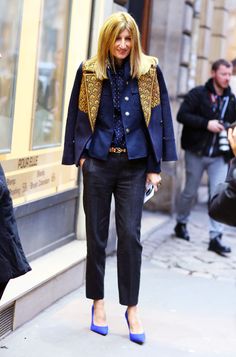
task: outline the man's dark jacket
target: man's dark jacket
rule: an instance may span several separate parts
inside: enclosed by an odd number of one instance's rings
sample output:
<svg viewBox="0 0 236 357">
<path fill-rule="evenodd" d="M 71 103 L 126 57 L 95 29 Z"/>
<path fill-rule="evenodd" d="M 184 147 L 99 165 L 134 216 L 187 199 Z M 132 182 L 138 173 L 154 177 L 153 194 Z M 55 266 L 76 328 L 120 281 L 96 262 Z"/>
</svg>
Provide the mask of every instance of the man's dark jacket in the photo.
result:
<svg viewBox="0 0 236 357">
<path fill-rule="evenodd" d="M 236 158 L 234 158 L 231 163 L 228 175 L 227 176 L 227 183 L 218 185 L 216 192 L 212 198 L 209 204 L 209 216 L 218 221 L 229 225 L 236 226 Z"/>
<path fill-rule="evenodd" d="M 17 277 L 26 273 L 31 270 L 23 251 L 18 232 L 16 222 L 14 215 L 12 201 L 8 187 L 6 181 L 3 169 L 0 164 L 0 282 L 6 282 L 11 279 Z"/>
<path fill-rule="evenodd" d="M 192 89 L 185 97 L 178 112 L 177 117 L 178 122 L 183 123 L 183 128 L 181 140 L 181 145 L 184 150 L 189 150 L 198 154 L 203 155 L 207 145 L 212 142 L 212 139 L 214 134 L 207 129 L 208 121 L 211 120 L 220 118 L 220 114 L 218 110 L 214 111 L 214 106 L 212 105 L 211 94 L 216 95 L 213 85 L 213 80 L 210 78 L 204 86 L 198 86 Z M 230 86 L 224 91 L 223 96 L 229 96 L 229 102 L 224 117 L 224 121 L 231 123 L 236 120 L 236 101 L 235 96 L 231 93 Z"/>
</svg>

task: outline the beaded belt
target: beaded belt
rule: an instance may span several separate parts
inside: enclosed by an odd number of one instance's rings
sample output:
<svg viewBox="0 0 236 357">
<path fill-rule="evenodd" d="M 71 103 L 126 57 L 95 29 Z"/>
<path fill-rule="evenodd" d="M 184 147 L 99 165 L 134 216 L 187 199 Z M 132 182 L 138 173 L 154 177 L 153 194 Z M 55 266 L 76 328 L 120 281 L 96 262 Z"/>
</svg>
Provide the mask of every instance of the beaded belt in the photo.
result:
<svg viewBox="0 0 236 357">
<path fill-rule="evenodd" d="M 127 149 L 126 148 L 112 147 L 110 149 L 109 147 L 109 152 L 114 153 L 118 153 L 118 154 L 122 153 L 126 153 L 127 151 Z"/>
</svg>

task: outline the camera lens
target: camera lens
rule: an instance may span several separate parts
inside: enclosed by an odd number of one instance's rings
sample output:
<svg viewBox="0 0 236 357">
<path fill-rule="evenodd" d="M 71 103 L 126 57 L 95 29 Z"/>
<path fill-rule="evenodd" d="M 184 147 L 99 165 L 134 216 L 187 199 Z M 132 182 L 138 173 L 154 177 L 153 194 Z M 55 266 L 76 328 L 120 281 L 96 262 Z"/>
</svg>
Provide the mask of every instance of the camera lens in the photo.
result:
<svg viewBox="0 0 236 357">
<path fill-rule="evenodd" d="M 227 132 L 228 131 L 224 130 L 219 133 L 219 150 L 225 152 L 230 150 L 229 144 L 227 136 Z"/>
</svg>

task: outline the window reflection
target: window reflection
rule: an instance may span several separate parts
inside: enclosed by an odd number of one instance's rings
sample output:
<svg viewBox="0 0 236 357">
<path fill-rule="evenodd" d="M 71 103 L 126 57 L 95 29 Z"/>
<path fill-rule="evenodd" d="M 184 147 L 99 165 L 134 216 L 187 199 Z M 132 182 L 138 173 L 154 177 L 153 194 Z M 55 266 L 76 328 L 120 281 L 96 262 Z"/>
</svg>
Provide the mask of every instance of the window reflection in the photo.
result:
<svg viewBox="0 0 236 357">
<path fill-rule="evenodd" d="M 42 15 L 43 19 L 41 24 L 37 68 L 37 76 L 35 92 L 35 111 L 33 114 L 34 118 L 33 131 L 33 148 L 47 147 L 56 145 L 61 143 L 62 119 L 64 83 L 65 63 L 67 48 L 68 23 L 70 8 L 70 1 L 66 0 L 45 0 Z"/>
<path fill-rule="evenodd" d="M 15 98 L 16 70 L 18 59 L 20 24 L 22 4 L 22 0 L 8 1 L 10 0 L 0 0 L 0 52 L 2 57 L 0 59 L 0 152 L 8 152 L 11 148 L 11 143 L 13 119 L 14 105 Z"/>
</svg>

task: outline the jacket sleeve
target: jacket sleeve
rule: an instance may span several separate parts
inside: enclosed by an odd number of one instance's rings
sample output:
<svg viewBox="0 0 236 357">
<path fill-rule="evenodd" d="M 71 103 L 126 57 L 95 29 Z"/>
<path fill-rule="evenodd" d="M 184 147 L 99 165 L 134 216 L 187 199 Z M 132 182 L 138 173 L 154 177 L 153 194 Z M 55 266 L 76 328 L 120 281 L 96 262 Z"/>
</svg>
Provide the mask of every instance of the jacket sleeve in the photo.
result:
<svg viewBox="0 0 236 357">
<path fill-rule="evenodd" d="M 201 105 L 201 98 L 200 91 L 204 88 L 202 87 L 197 87 L 193 89 L 185 96 L 184 100 L 181 105 L 177 114 L 177 121 L 188 127 L 199 129 L 207 129 L 208 120 L 205 118 L 197 114 L 199 110 L 199 106 Z"/>
<path fill-rule="evenodd" d="M 77 118 L 78 110 L 78 101 L 80 88 L 82 77 L 82 63 L 77 71 L 73 87 L 71 94 L 68 110 L 67 118 L 65 135 L 64 148 L 62 160 L 62 164 L 69 165 L 71 165 L 75 163 L 75 155 L 74 151 L 75 137 L 75 127 Z"/>
<path fill-rule="evenodd" d="M 150 153 L 149 154 L 147 158 L 147 173 L 160 173 L 161 171 L 161 162 L 156 160 L 152 152 Z"/>
<path fill-rule="evenodd" d="M 174 133 L 173 124 L 170 105 L 168 93 L 164 79 L 163 75 L 158 65 L 157 68 L 157 75 L 160 91 L 160 97 L 162 112 L 163 137 L 163 158 L 162 156 L 163 161 L 173 161 L 177 160 L 176 148 L 175 141 Z"/>
<path fill-rule="evenodd" d="M 233 158 L 227 178 L 228 183 L 222 184 L 219 185 L 215 193 L 211 199 L 209 205 L 209 213 L 210 217 L 220 222 L 234 226 L 236 226 L 236 217 L 235 213 L 236 201 L 236 158 Z"/>
</svg>

